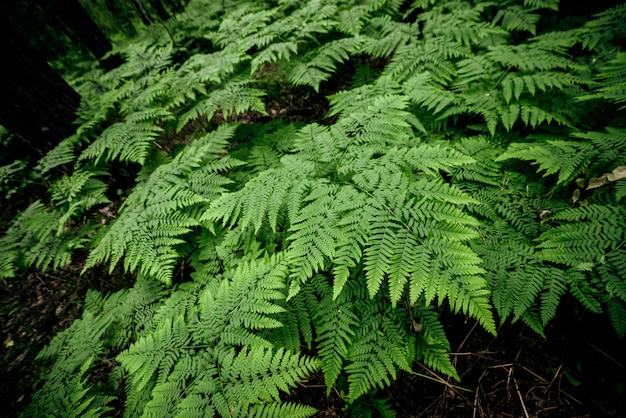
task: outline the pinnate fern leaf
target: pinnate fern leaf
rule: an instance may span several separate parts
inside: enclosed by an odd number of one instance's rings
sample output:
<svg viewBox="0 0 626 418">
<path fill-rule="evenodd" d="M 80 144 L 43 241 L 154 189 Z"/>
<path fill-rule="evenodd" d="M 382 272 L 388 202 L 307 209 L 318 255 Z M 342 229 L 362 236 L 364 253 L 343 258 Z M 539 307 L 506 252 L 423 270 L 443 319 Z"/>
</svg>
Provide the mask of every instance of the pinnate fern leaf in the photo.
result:
<svg viewBox="0 0 626 418">
<path fill-rule="evenodd" d="M 558 183 L 564 183 L 573 179 L 585 169 L 589 163 L 593 154 L 593 146 L 585 142 L 557 141 L 548 141 L 544 143 L 538 142 L 529 147 L 527 144 L 519 143 L 511 144 L 507 150 L 497 158 L 497 161 L 502 161 L 507 159 L 516 158 L 528 161 L 532 161 L 539 166 L 538 169 L 544 171 L 546 176 L 558 173 Z"/>
<path fill-rule="evenodd" d="M 123 216 L 117 219 L 107 231 L 89 257 L 85 268 L 89 268 L 98 263 L 107 259 L 111 260 L 111 271 L 124 256 L 124 267 L 128 270 L 132 271 L 138 268 L 142 273 L 156 278 L 166 283 L 171 283 L 174 268 L 180 256 L 175 247 L 184 242 L 180 237 L 190 231 L 192 227 L 199 225 L 199 221 L 187 209 L 208 201 L 207 197 L 215 196 L 223 190 L 219 182 L 212 189 L 194 190 L 193 184 L 189 184 L 189 175 L 193 169 L 207 167 L 210 172 L 217 173 L 225 168 L 239 164 L 238 160 L 231 160 L 226 165 L 218 164 L 219 154 L 227 144 L 227 139 L 235 132 L 232 126 L 217 131 L 197 140 L 187 149 L 179 154 L 170 163 L 159 166 L 144 183 L 138 185 L 126 201 L 120 212 Z"/>
</svg>

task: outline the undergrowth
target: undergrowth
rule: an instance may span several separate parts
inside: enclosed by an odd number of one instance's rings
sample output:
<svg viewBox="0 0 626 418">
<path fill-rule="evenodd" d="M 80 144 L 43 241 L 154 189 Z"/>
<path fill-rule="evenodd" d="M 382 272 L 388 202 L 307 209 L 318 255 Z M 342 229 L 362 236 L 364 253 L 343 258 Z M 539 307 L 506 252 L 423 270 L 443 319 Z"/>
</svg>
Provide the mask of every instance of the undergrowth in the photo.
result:
<svg viewBox="0 0 626 418">
<path fill-rule="evenodd" d="M 126 63 L 106 73 L 97 67 L 70 80 L 82 97 L 77 131 L 39 161 L 35 171 L 50 184 L 48 199 L 36 201 L 16 216 L 0 241 L 0 275 L 10 279 L 21 268 L 60 269 L 88 250 L 84 271 L 102 263 L 137 274 L 135 287 L 113 293 L 88 292 L 83 315 L 38 355 L 52 365 L 48 377 L 23 416 L 102 416 L 123 401 L 125 416 L 311 416 L 314 408 L 285 401 L 289 389 L 317 370 L 323 373 L 328 393 L 336 387 L 350 409 L 394 416 L 385 400 L 369 403 L 378 389 L 393 385 L 398 371 L 412 372 L 416 362 L 458 381 L 448 354 L 450 347 L 439 313 L 447 310 L 469 317 L 493 335 L 502 321 L 523 321 L 541 336 L 567 293 L 592 312 L 606 312 L 618 335 L 626 334 L 626 198 L 625 54 L 619 47 L 626 35 L 626 6 L 619 5 L 585 21 L 563 19 L 557 31 L 548 29 L 558 10 L 557 0 L 455 1 L 342 0 L 217 2 L 194 0 L 175 19 L 143 31 L 114 50 Z M 326 117 L 281 118 L 280 107 L 295 97 L 312 97 L 328 91 Z M 23 165 L 16 163 L 0 168 L 0 184 L 4 190 Z M 102 363 L 114 364 L 108 383 L 91 375 Z"/>
</svg>

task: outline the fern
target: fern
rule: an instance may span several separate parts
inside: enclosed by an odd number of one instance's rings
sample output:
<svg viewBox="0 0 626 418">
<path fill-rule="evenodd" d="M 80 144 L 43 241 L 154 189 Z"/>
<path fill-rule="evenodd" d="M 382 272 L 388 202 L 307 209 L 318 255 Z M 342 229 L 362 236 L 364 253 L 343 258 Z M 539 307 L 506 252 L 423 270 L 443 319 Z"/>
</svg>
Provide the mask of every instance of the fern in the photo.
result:
<svg viewBox="0 0 626 418">
<path fill-rule="evenodd" d="M 336 68 L 337 63 L 341 63 L 347 60 L 350 54 L 358 52 L 363 44 L 363 40 L 357 37 L 340 39 L 326 44 L 310 53 L 310 58 L 306 57 L 304 62 L 296 63 L 292 68 L 287 75 L 288 80 L 294 84 L 299 85 L 308 85 L 314 88 L 315 91 L 319 91 L 320 83 L 327 80 Z"/>
<path fill-rule="evenodd" d="M 534 35 L 536 34 L 536 25 L 540 17 L 538 14 L 532 13 L 533 11 L 521 6 L 513 5 L 515 6 L 510 6 L 504 9 L 500 9 L 494 18 L 494 23 L 500 23 L 503 28 L 508 31 L 527 31 Z"/>
<path fill-rule="evenodd" d="M 626 18 L 626 5 L 620 4 L 597 15 L 583 26 L 579 31 L 582 37 L 582 48 L 593 49 L 600 45 L 616 40 L 619 42 L 626 34 L 623 28 L 623 23 Z"/>
<path fill-rule="evenodd" d="M 334 302 L 328 286 L 322 296 L 318 308 L 313 319 L 317 335 L 316 341 L 319 354 L 321 361 L 321 367 L 324 372 L 324 376 L 327 387 L 328 394 L 341 372 L 348 353 L 348 349 L 351 344 L 354 333 L 353 329 L 358 323 L 358 318 L 354 312 L 349 300 L 341 299 Z"/>
<path fill-rule="evenodd" d="M 116 221 L 106 232 L 88 258 L 85 269 L 105 260 L 111 259 L 111 271 L 124 255 L 124 268 L 131 271 L 138 268 L 140 272 L 158 279 L 166 283 L 171 283 L 175 265 L 180 255 L 175 247 L 185 242 L 178 237 L 191 231 L 192 227 L 199 225 L 199 220 L 194 217 L 193 207 L 206 202 L 222 190 L 220 182 L 207 183 L 205 188 L 191 182 L 190 174 L 193 169 L 206 169 L 205 174 L 212 173 L 216 174 L 238 164 L 238 160 L 220 159 L 219 155 L 227 144 L 226 139 L 233 135 L 233 127 L 223 129 L 196 140 L 188 149 L 180 153 L 170 163 L 161 166 L 151 174 L 148 180 L 138 186 L 126 201 L 121 211 L 125 215 Z"/>
<path fill-rule="evenodd" d="M 540 246 L 544 258 L 550 261 L 557 262 L 572 266 L 579 266 L 583 263 L 598 263 L 604 256 L 606 251 L 613 251 L 620 247 L 624 239 L 624 226 L 623 222 L 624 208 L 617 206 L 601 206 L 591 205 L 580 209 L 563 211 L 556 215 L 554 219 L 577 221 L 558 226 L 542 234 Z"/>
<path fill-rule="evenodd" d="M 122 346 L 137 333 L 133 328 L 148 316 L 153 313 L 158 300 L 163 294 L 162 288 L 153 280 L 148 281 L 140 279 L 133 289 L 106 296 L 90 291 L 87 296 L 85 311 L 82 318 L 76 321 L 66 330 L 56 336 L 49 345 L 39 353 L 38 358 L 43 359 L 54 360 L 51 371 L 42 389 L 37 393 L 28 409 L 24 412 L 24 416 L 41 416 L 41 414 L 59 414 L 70 416 L 99 416 L 112 409 L 106 405 L 116 398 L 106 395 L 107 391 L 88 382 L 88 374 L 95 365 L 95 359 L 108 354 L 112 347 Z"/>
<path fill-rule="evenodd" d="M 134 288 L 109 295 L 89 292 L 84 316 L 42 352 L 41 358 L 55 363 L 32 415 L 51 413 L 106 414 L 118 386 L 93 383 L 92 372 L 114 356 L 120 364 L 109 377 L 125 382 L 125 416 L 311 416 L 314 409 L 287 401 L 284 394 L 317 369 L 323 373 L 327 391 L 343 391 L 350 410 L 394 415 L 375 391 L 393 385 L 399 370 L 411 372 L 415 361 L 458 380 L 440 313 L 447 311 L 468 315 L 493 334 L 496 321 L 523 321 L 541 335 L 568 293 L 593 313 L 605 310 L 618 333 L 624 334 L 625 275 L 624 208 L 623 54 L 614 51 L 623 39 L 623 6 L 612 8 L 577 28 L 567 21 L 550 33 L 544 11 L 558 9 L 556 0 L 504 1 L 496 11 L 492 2 L 380 1 L 287 1 L 263 4 L 194 2 L 166 29 L 155 27 L 116 49 L 127 61 L 114 71 L 93 70 L 72 81 L 83 97 L 76 132 L 40 161 L 38 167 L 50 186 L 47 202 L 38 201 L 16 217 L 0 241 L 0 274 L 12 278 L 20 267 L 61 268 L 69 264 L 75 249 L 89 248 L 85 269 L 104 262 L 139 274 Z M 283 118 L 281 110 L 308 88 L 329 93 L 326 119 L 316 120 L 304 113 Z M 116 214 L 111 199 L 121 172 L 139 170 Z"/>
<path fill-rule="evenodd" d="M 624 302 L 619 300 L 612 299 L 607 302 L 607 310 L 612 324 L 618 335 L 622 337 L 626 334 L 626 306 L 624 306 Z"/>
<path fill-rule="evenodd" d="M 149 123 L 141 122 L 132 122 L 128 121 L 123 123 L 118 123 L 106 129 L 98 139 L 91 144 L 80 156 L 78 160 L 91 159 L 95 159 L 96 164 L 101 157 L 108 161 L 119 158 L 120 161 L 136 162 L 140 164 L 144 163 L 152 142 L 156 140 L 162 129 Z"/>
<path fill-rule="evenodd" d="M 538 169 L 545 172 L 545 176 L 558 173 L 558 183 L 565 183 L 572 180 L 582 172 L 590 162 L 594 153 L 594 148 L 591 144 L 583 142 L 582 143 L 561 141 L 548 141 L 545 143 L 539 143 L 530 147 L 522 143 L 515 143 L 510 146 L 507 151 L 498 157 L 498 161 L 515 158 L 533 162 L 538 165 Z"/>
<path fill-rule="evenodd" d="M 460 380 L 448 354 L 450 348 L 450 344 L 436 311 L 431 308 L 427 308 L 418 306 L 415 310 L 417 315 L 412 319 L 412 324 L 415 330 L 423 332 L 423 338 L 420 339 L 417 348 L 422 355 L 424 363 L 433 369 L 454 377 L 458 380 Z"/>
<path fill-rule="evenodd" d="M 66 219 L 62 210 L 48 210 L 41 201 L 35 201 L 14 219 L 5 234 L 0 240 L 0 248 L 2 248 L 2 256 L 0 256 L 0 277 L 15 277 L 17 269 L 27 267 L 34 266 L 39 269 L 44 270 L 50 267 L 54 269 L 66 267 L 71 261 L 72 253 L 78 248 L 84 247 L 85 241 L 84 235 L 91 231 L 89 226 L 77 231 L 62 231 Z"/>
<path fill-rule="evenodd" d="M 75 158 L 73 146 L 73 136 L 61 142 L 51 151 L 42 158 L 38 163 L 37 168 L 43 175 L 52 169 L 74 161 Z"/>
<path fill-rule="evenodd" d="M 212 410 L 221 416 L 242 415 L 254 404 L 278 401 L 278 390 L 286 391 L 294 381 L 302 379 L 318 367 L 315 360 L 287 352 L 281 349 L 273 350 L 270 343 L 247 330 L 281 326 L 270 316 L 283 310 L 271 301 L 284 297 L 279 290 L 284 273 L 279 260 L 266 263 L 243 266 L 234 273 L 232 282 L 226 280 L 205 286 L 198 298 L 198 313 L 189 325 L 182 318 L 168 319 L 117 357 L 133 377 L 133 390 L 141 390 L 150 382 L 155 381 L 156 385 L 150 389 L 153 399 L 145 404 L 146 413 L 161 415 L 175 404 L 180 411 L 190 408 L 197 414 Z M 279 407 L 301 415 L 312 413 L 312 409 L 286 404 Z M 264 414 L 263 409 L 257 405 L 255 413 Z M 234 350 L 243 344 L 244 349 Z M 201 403 L 197 402 L 202 398 L 206 399 Z"/>
<path fill-rule="evenodd" d="M 541 9 L 545 9 L 558 10 L 559 1 L 555 0 L 524 0 L 524 5 L 527 7 L 531 7 Z"/>
<path fill-rule="evenodd" d="M 264 95 L 263 91 L 257 89 L 246 87 L 252 81 L 243 79 L 239 81 L 235 79 L 227 83 L 221 88 L 209 93 L 206 98 L 200 100 L 196 103 L 186 112 L 180 117 L 177 130 L 180 131 L 190 120 L 197 119 L 200 115 L 204 115 L 207 119 L 211 119 L 217 111 L 221 109 L 225 118 L 229 118 L 233 115 L 249 110 L 254 110 L 261 113 L 265 113 L 265 104 L 259 99 Z"/>
<path fill-rule="evenodd" d="M 34 397 L 30 406 L 23 412 L 21 416 L 28 417 L 48 416 L 85 417 L 99 417 L 108 412 L 114 409 L 107 405 L 116 398 L 104 395 L 93 390 L 87 382 L 86 374 L 93 363 L 94 358 L 89 358 L 74 375 L 62 383 L 54 386 L 54 393 L 47 392 L 46 388 L 39 391 Z"/>
<path fill-rule="evenodd" d="M 397 369 L 410 370 L 410 363 L 412 359 L 406 348 L 407 343 L 405 331 L 400 324 L 404 322 L 400 311 L 388 312 L 389 316 L 380 314 L 382 308 L 371 303 L 361 307 L 362 317 L 359 327 L 348 352 L 348 358 L 349 364 L 345 367 L 348 374 L 349 392 L 349 401 L 353 401 L 370 390 L 377 385 L 383 388 L 383 383 L 390 385 L 389 375 L 395 379 Z M 374 311 L 377 315 L 371 315 Z"/>
</svg>

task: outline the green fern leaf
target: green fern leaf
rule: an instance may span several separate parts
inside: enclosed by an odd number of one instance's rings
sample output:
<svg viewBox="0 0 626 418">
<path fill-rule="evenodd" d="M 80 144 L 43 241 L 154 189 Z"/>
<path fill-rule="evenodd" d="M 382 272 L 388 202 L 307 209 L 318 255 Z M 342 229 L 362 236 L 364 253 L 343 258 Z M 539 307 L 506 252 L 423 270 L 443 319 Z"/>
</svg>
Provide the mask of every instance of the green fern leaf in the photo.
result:
<svg viewBox="0 0 626 418">
<path fill-rule="evenodd" d="M 536 25 L 540 17 L 539 15 L 534 13 L 530 10 L 520 6 L 510 6 L 504 9 L 500 9 L 494 18 L 494 23 L 500 23 L 503 28 L 508 31 L 527 31 L 534 35 L 536 34 Z"/>
<path fill-rule="evenodd" d="M 163 129 L 148 122 L 133 122 L 127 121 L 114 124 L 108 128 L 90 145 L 79 156 L 78 161 L 89 159 L 94 159 L 97 164 L 102 157 L 105 161 L 109 161 L 119 158 L 120 161 L 136 162 L 143 165 L 147 156 L 152 143 L 158 139 L 158 135 L 163 131 Z"/>
<path fill-rule="evenodd" d="M 234 127 L 222 128 L 198 140 L 169 163 L 162 165 L 154 171 L 146 182 L 138 185 L 126 201 L 120 212 L 123 216 L 114 222 L 89 256 L 85 269 L 107 259 L 111 260 L 111 271 L 124 256 L 124 268 L 131 271 L 138 268 L 143 273 L 170 284 L 176 263 L 180 256 L 175 247 L 185 242 L 178 237 L 187 233 L 200 222 L 185 210 L 207 201 L 205 189 L 202 194 L 194 193 L 195 184 L 189 185 L 189 173 L 195 168 L 210 166 L 209 172 L 221 171 L 224 165 L 213 163 L 219 158 L 219 154 L 228 143 L 226 139 L 233 135 Z M 238 165 L 236 160 L 232 160 L 226 167 Z M 213 196 L 221 190 L 219 186 L 213 189 Z"/>
<path fill-rule="evenodd" d="M 599 293 L 598 290 L 589 285 L 585 276 L 580 272 L 574 271 L 570 273 L 570 291 L 575 298 L 586 308 L 595 313 L 602 313 L 602 308 L 598 298 Z"/>
<path fill-rule="evenodd" d="M 47 153 L 44 157 L 40 159 L 35 169 L 39 171 L 43 174 L 45 174 L 54 168 L 67 164 L 75 160 L 76 157 L 74 147 L 77 140 L 76 135 L 62 140 L 57 146 Z"/>
<path fill-rule="evenodd" d="M 607 303 L 607 311 L 612 324 L 617 334 L 622 338 L 626 335 L 626 304 L 623 300 L 610 299 Z"/>
<path fill-rule="evenodd" d="M 275 351 L 259 347 L 247 350 L 245 349 L 236 354 L 234 349 L 226 353 L 219 359 L 222 369 L 220 379 L 223 395 L 228 404 L 235 407 L 234 413 L 238 415 L 240 411 L 246 411 L 251 404 L 256 403 L 260 400 L 266 402 L 279 401 L 279 390 L 288 391 L 294 380 L 301 380 L 314 371 L 319 367 L 319 362 L 313 359 L 299 356 L 280 349 Z M 225 416 L 230 413 L 231 409 L 220 412 Z"/>
<path fill-rule="evenodd" d="M 315 91 L 319 91 L 320 82 L 328 80 L 332 73 L 336 68 L 337 63 L 341 63 L 347 60 L 350 54 L 358 52 L 363 44 L 363 39 L 356 37 L 336 40 L 328 43 L 309 54 L 310 59 L 298 63 L 291 69 L 287 75 L 288 80 L 294 84 L 299 85 L 308 85 L 314 88 Z"/>
<path fill-rule="evenodd" d="M 541 235 L 539 245 L 543 259 L 564 264 L 570 266 L 578 266 L 584 263 L 596 263 L 604 259 L 607 251 L 613 251 L 620 247 L 623 241 L 625 232 L 624 221 L 624 211 L 622 207 L 610 206 L 591 205 L 583 208 L 561 211 L 555 219 L 578 221 L 563 224 L 549 230 Z"/>
<path fill-rule="evenodd" d="M 317 335 L 316 341 L 319 356 L 321 360 L 321 368 L 324 373 L 324 377 L 328 394 L 330 392 L 343 368 L 344 362 L 348 354 L 348 349 L 352 342 L 354 335 L 353 329 L 358 323 L 358 318 L 352 311 L 352 304 L 347 303 L 340 298 L 335 302 L 330 293 L 319 302 L 319 306 L 314 318 L 314 322 Z"/>
<path fill-rule="evenodd" d="M 239 79 L 235 78 L 209 94 L 195 103 L 192 107 L 179 117 L 177 131 L 180 131 L 190 121 L 196 119 L 201 115 L 205 115 L 206 119 L 210 120 L 218 110 L 221 110 L 225 118 L 228 119 L 232 116 L 250 110 L 265 114 L 265 105 L 261 98 L 265 95 L 264 91 L 246 86 L 253 80 L 243 78 Z"/>
<path fill-rule="evenodd" d="M 169 373 L 190 342 L 190 336 L 187 331 L 183 318 L 179 318 L 172 322 L 169 318 L 161 324 L 155 332 L 139 340 L 127 350 L 117 356 L 118 360 L 128 372 L 133 375 L 132 381 L 134 386 L 139 390 L 143 388 L 151 381 L 164 382 Z"/>
<path fill-rule="evenodd" d="M 534 8 L 555 10 L 558 10 L 559 2 L 558 0 L 524 0 L 524 6 Z"/>
<path fill-rule="evenodd" d="M 274 417 L 297 418 L 304 418 L 314 416 L 318 411 L 317 409 L 304 405 L 296 404 L 288 402 L 275 402 L 262 405 L 258 405 L 251 408 L 248 416 L 255 418 L 269 418 Z"/>
<path fill-rule="evenodd" d="M 418 344 L 418 352 L 422 354 L 424 363 L 431 368 L 454 378 L 458 381 L 460 381 L 458 374 L 451 361 L 449 356 L 450 344 L 448 340 L 443 326 L 439 320 L 439 314 L 429 307 L 417 308 L 418 314 L 415 318 L 414 327 L 419 331 L 423 330 L 423 335 Z"/>
<path fill-rule="evenodd" d="M 545 171 L 545 176 L 558 173 L 558 183 L 561 184 L 571 180 L 577 176 L 584 170 L 591 159 L 593 154 L 593 147 L 590 143 L 580 142 L 554 141 L 548 141 L 544 143 L 536 143 L 530 147 L 526 144 L 522 143 L 512 143 L 507 150 L 496 159 L 496 161 L 502 161 L 507 159 L 516 158 L 528 161 L 532 161 L 539 166 L 539 170 Z"/>
<path fill-rule="evenodd" d="M 544 286 L 544 290 L 541 295 L 541 304 L 540 309 L 541 321 L 544 326 L 555 316 L 561 298 L 567 290 L 567 284 L 569 281 L 568 272 L 558 269 L 549 269 L 548 273 L 545 278 L 546 282 Z"/>
<path fill-rule="evenodd" d="M 285 42 L 273 43 L 262 51 L 254 58 L 252 60 L 250 64 L 251 67 L 250 74 L 253 75 L 266 64 L 270 64 L 282 60 L 288 60 L 293 55 L 297 54 L 298 50 L 297 44 L 290 41 Z"/>
<path fill-rule="evenodd" d="M 349 400 L 353 401 L 377 386 L 382 388 L 384 384 L 390 385 L 389 374 L 395 379 L 398 367 L 406 371 L 410 370 L 410 361 L 405 350 L 404 335 L 397 318 L 385 317 L 378 315 L 367 315 L 368 308 L 363 306 L 364 314 L 357 333 L 354 338 L 348 353 L 349 364 L 344 368 L 348 374 L 349 390 Z M 394 315 L 389 312 L 390 316 Z"/>
</svg>

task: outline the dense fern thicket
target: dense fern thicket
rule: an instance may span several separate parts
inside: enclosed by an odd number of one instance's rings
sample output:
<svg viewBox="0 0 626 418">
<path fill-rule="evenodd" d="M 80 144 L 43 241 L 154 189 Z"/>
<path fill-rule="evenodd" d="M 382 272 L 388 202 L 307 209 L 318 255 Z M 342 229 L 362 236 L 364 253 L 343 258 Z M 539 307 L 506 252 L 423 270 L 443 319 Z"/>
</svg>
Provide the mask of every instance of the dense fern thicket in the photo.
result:
<svg viewBox="0 0 626 418">
<path fill-rule="evenodd" d="M 626 53 L 619 51 L 626 37 L 626 5 L 620 5 L 584 20 L 559 16 L 557 0 L 455 1 L 417 0 L 230 2 L 194 0 L 173 20 L 146 30 L 116 48 L 127 63 L 107 73 L 95 67 L 70 79 L 83 98 L 76 132 L 39 161 L 35 171 L 50 184 L 48 200 L 38 200 L 16 216 L 0 241 L 0 275 L 11 279 L 19 268 L 62 269 L 87 252 L 84 270 L 103 263 L 137 274 L 135 287 L 110 294 L 88 293 L 83 316 L 38 355 L 52 364 L 51 372 L 23 416 L 101 416 L 123 403 L 125 416 L 311 416 L 315 409 L 283 400 L 292 386 L 321 370 L 329 392 L 336 387 L 351 406 L 393 383 L 398 371 L 412 372 L 416 361 L 458 380 L 448 354 L 450 345 L 438 314 L 446 310 L 465 315 L 493 334 L 502 321 L 523 321 L 541 335 L 567 293 L 592 312 L 606 312 L 618 335 L 626 334 L 626 114 Z M 308 96 L 325 93 L 329 108 L 325 118 L 281 118 L 280 105 L 285 95 Z M 113 361 L 116 366 L 108 382 L 93 379 L 94 370 Z M 21 163 L 0 167 L 0 186 L 20 172 Z M 378 414 L 394 415 L 384 402 L 377 402 Z"/>
</svg>

